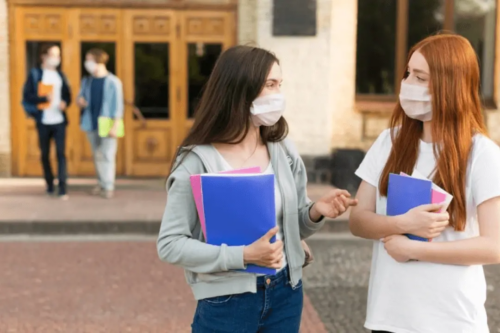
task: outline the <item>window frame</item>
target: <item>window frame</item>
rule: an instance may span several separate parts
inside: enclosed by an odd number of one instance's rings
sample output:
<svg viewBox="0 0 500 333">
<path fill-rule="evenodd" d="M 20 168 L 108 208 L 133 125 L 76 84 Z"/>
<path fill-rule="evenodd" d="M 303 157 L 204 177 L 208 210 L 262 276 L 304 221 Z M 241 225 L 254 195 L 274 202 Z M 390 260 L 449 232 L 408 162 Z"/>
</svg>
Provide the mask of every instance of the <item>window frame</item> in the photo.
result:
<svg viewBox="0 0 500 333">
<path fill-rule="evenodd" d="M 387 106 L 384 111 L 392 111 L 393 107 L 397 100 L 399 94 L 401 77 L 403 77 L 407 58 L 408 40 L 409 10 L 409 0 L 397 0 L 396 23 L 395 71 L 394 94 L 356 94 L 355 99 L 359 109 L 370 108 L 369 103 L 371 102 L 380 106 L 382 101 Z M 488 99 L 484 100 L 484 107 L 488 109 L 497 109 L 499 97 L 500 81 L 500 0 L 496 0 L 496 18 L 495 49 L 493 99 Z M 444 0 L 444 16 L 443 31 L 455 31 L 454 26 L 454 18 L 455 0 Z"/>
</svg>

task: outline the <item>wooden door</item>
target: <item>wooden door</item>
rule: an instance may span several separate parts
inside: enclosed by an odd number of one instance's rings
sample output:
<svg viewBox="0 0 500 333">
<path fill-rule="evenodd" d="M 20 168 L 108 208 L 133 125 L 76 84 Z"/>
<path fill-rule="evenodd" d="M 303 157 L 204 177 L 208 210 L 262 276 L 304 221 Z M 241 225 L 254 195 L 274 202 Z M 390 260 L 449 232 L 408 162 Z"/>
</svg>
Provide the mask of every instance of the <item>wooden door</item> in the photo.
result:
<svg viewBox="0 0 500 333">
<path fill-rule="evenodd" d="M 168 172 L 168 166 L 174 153 L 178 128 L 177 128 L 180 90 L 179 79 L 180 69 L 178 65 L 179 60 L 178 47 L 179 43 L 178 36 L 179 32 L 177 23 L 178 17 L 173 10 L 125 10 L 123 23 L 124 29 L 124 90 L 126 99 L 134 102 L 140 110 L 146 121 L 142 121 L 133 116 L 130 105 L 127 107 L 125 144 L 126 156 L 126 174 L 136 176 L 165 176 Z"/>
<path fill-rule="evenodd" d="M 91 48 L 100 48 L 107 52 L 109 56 L 107 67 L 109 71 L 123 80 L 123 71 L 121 46 L 122 26 L 121 9 L 86 8 L 84 9 L 70 9 L 68 14 L 70 25 L 68 45 L 72 51 L 72 65 L 68 72 L 68 76 L 72 86 L 75 100 L 79 91 L 82 77 L 89 75 L 84 68 L 85 55 Z M 74 104 L 70 111 L 70 118 L 74 121 L 70 122 L 69 131 L 73 144 L 70 148 L 69 152 L 73 162 L 72 175 L 85 176 L 95 175 L 95 171 L 91 148 L 86 133 L 80 130 L 80 109 Z M 124 148 L 123 139 L 119 139 L 116 166 L 116 174 L 123 174 Z"/>
<path fill-rule="evenodd" d="M 217 11 L 186 11 L 181 14 L 181 39 L 179 52 L 181 61 L 179 65 L 181 72 L 179 77 L 181 86 L 180 106 L 177 125 L 178 127 L 178 142 L 180 143 L 188 132 L 191 127 L 193 122 L 193 118 L 202 90 L 208 79 L 219 55 L 225 50 L 235 44 L 235 17 L 233 12 Z"/>
<path fill-rule="evenodd" d="M 71 60 L 73 55 L 68 45 L 68 19 L 67 12 L 60 8 L 15 8 L 11 12 L 14 16 L 14 34 L 11 46 L 11 56 L 15 59 L 11 68 L 11 101 L 12 135 L 13 169 L 16 175 L 23 176 L 38 176 L 43 174 L 40 159 L 40 151 L 38 141 L 38 136 L 34 120 L 27 118 L 21 105 L 22 95 L 22 88 L 31 67 L 35 66 L 39 61 L 39 52 L 42 45 L 47 42 L 55 42 L 61 46 L 62 70 L 69 71 L 72 64 Z M 52 168 L 55 175 L 57 170 L 55 160 L 55 148 L 52 144 L 51 151 Z M 68 170 L 74 168 L 74 161 L 67 155 Z M 66 151 L 74 143 L 70 140 L 66 140 Z"/>
<path fill-rule="evenodd" d="M 173 154 L 191 126 L 193 113 L 202 89 L 219 54 L 235 43 L 235 17 L 233 11 L 187 11 L 154 9 L 140 10 L 134 9 L 13 7 L 11 11 L 15 18 L 11 56 L 14 67 L 11 75 L 13 138 L 13 170 L 15 175 L 42 176 L 37 134 L 33 121 L 26 118 L 21 106 L 21 89 L 28 71 L 37 58 L 37 51 L 42 42 L 52 41 L 60 43 L 62 54 L 62 69 L 67 74 L 75 99 L 79 91 L 81 78 L 84 73 L 83 64 L 85 52 L 92 47 L 104 48 L 111 56 L 108 68 L 122 80 L 126 105 L 124 117 L 126 134 L 120 141 L 117 159 L 117 174 L 133 176 L 164 176 L 168 173 Z M 91 151 L 85 135 L 79 128 L 80 111 L 74 102 L 68 111 L 70 124 L 68 128 L 66 147 L 69 175 L 74 176 L 95 175 Z M 141 120 L 134 115 L 133 105 L 137 105 L 146 121 Z M 55 163 L 55 149 L 52 148 L 52 158 Z"/>
<path fill-rule="evenodd" d="M 125 94 L 128 99 L 133 99 L 147 121 L 143 122 L 133 118 L 132 112 L 127 112 L 126 159 L 126 175 L 143 176 L 164 176 L 168 173 L 173 155 L 191 126 L 194 110 L 203 88 L 220 53 L 234 44 L 235 28 L 235 18 L 233 12 L 217 11 L 130 11 L 124 15 L 125 35 L 125 71 L 126 83 Z"/>
</svg>

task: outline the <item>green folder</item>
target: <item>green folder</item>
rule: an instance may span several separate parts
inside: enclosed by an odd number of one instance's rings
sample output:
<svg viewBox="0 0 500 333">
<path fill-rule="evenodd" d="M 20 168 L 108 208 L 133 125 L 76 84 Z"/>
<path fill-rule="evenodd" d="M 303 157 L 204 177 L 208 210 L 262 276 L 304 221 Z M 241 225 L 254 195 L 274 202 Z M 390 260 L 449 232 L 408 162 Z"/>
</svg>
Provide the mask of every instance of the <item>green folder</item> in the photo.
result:
<svg viewBox="0 0 500 333">
<path fill-rule="evenodd" d="M 112 128 L 115 121 L 119 122 L 118 123 L 116 134 L 116 136 L 120 138 L 124 136 L 124 124 L 123 119 L 117 119 L 106 117 L 99 117 L 98 120 L 98 132 L 100 137 L 108 137 L 110 129 Z"/>
</svg>

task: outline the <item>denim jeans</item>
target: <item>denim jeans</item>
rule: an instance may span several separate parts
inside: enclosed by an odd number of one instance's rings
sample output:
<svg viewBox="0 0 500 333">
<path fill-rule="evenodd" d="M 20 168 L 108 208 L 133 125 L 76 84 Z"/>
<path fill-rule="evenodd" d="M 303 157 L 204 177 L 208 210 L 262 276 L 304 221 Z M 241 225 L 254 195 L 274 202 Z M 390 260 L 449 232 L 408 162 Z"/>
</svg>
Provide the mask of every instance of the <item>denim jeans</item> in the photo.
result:
<svg viewBox="0 0 500 333">
<path fill-rule="evenodd" d="M 197 307 L 192 325 L 192 333 L 198 333 L 299 333 L 303 302 L 302 281 L 293 289 L 289 281 L 287 267 L 274 276 L 261 276 L 257 278 L 257 293 L 247 293 L 209 298 L 198 301 Z"/>
<path fill-rule="evenodd" d="M 50 125 L 46 125 L 39 122 L 37 126 L 39 140 L 39 144 L 41 152 L 41 160 L 48 193 L 52 193 L 54 190 L 54 177 L 51 166 L 50 159 L 50 145 L 52 138 L 55 141 L 58 166 L 58 188 L 60 195 L 65 195 L 67 190 L 66 186 L 67 176 L 67 169 L 65 151 L 66 125 L 65 123 Z"/>
<path fill-rule="evenodd" d="M 102 189 L 110 191 L 114 190 L 116 169 L 117 139 L 107 137 L 103 138 L 99 136 L 97 131 L 86 132 L 91 146 L 94 159 L 94 163 L 99 184 Z"/>
</svg>

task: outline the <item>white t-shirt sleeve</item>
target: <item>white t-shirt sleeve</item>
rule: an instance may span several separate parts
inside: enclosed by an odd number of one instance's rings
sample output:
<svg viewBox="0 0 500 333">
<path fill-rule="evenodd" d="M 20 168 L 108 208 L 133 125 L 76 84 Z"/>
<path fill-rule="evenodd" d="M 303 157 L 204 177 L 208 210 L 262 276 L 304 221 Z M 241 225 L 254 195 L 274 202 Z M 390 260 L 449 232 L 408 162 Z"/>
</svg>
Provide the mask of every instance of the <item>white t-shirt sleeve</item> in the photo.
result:
<svg viewBox="0 0 500 333">
<path fill-rule="evenodd" d="M 378 187 L 380 176 L 386 163 L 392 147 L 390 129 L 387 129 L 379 135 L 379 136 L 368 151 L 359 167 L 356 171 L 355 174 L 363 180 L 375 187 Z"/>
<path fill-rule="evenodd" d="M 500 197 L 500 147 L 487 137 L 478 137 L 473 149 L 478 152 L 473 154 L 473 161 L 471 171 L 471 184 L 473 199 L 476 206 L 488 200 L 496 197 Z"/>
</svg>

